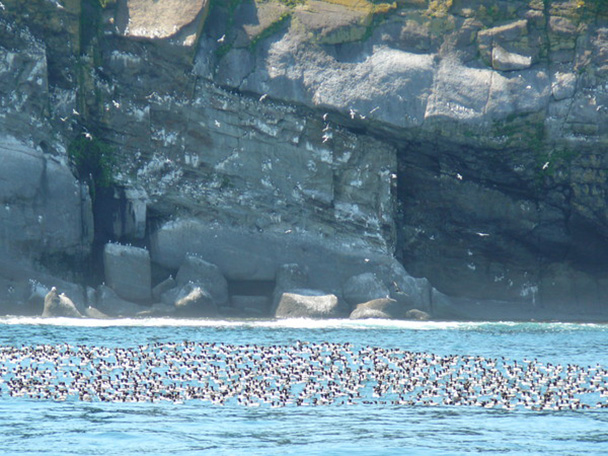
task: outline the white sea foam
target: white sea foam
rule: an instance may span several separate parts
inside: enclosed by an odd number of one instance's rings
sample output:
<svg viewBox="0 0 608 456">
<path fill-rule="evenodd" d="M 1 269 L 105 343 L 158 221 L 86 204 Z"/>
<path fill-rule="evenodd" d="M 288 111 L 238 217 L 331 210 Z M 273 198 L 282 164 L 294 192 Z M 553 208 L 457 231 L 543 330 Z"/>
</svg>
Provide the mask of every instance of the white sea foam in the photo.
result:
<svg viewBox="0 0 608 456">
<path fill-rule="evenodd" d="M 555 331 L 600 328 L 608 328 L 608 326 L 594 323 L 528 323 L 503 321 L 499 322 L 480 321 L 476 322 L 420 321 L 377 319 L 358 320 L 340 319 L 308 319 L 304 318 L 284 319 L 230 319 L 226 320 L 210 319 L 139 318 L 95 319 L 82 319 L 59 317 L 51 318 L 13 316 L 0 317 L 0 325 L 28 325 L 51 326 L 80 327 L 173 327 L 234 328 L 319 329 L 333 329 L 366 330 L 373 329 L 430 331 L 437 330 L 495 330 L 524 329 Z"/>
</svg>

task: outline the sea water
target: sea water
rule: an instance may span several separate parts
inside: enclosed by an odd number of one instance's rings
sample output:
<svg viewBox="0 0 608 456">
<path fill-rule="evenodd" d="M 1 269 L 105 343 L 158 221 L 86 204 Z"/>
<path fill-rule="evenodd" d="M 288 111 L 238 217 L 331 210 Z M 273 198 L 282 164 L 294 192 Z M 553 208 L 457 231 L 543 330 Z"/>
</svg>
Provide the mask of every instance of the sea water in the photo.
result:
<svg viewBox="0 0 608 456">
<path fill-rule="evenodd" d="M 414 406 L 371 403 L 337 404 L 300 407 L 293 404 L 278 408 L 245 406 L 233 402 L 217 405 L 201 401 L 127 403 L 71 400 L 59 401 L 13 397 L 3 394 L 0 398 L 0 454 L 15 455 L 39 454 L 58 455 L 135 454 L 158 455 L 221 454 L 317 454 L 321 455 L 360 454 L 403 454 L 430 455 L 489 454 L 608 455 L 608 409 L 546 411 L 489 409 L 472 406 Z M 268 320 L 232 321 L 155 319 L 133 320 L 90 320 L 5 317 L 0 320 L 0 347 L 20 347 L 69 344 L 75 346 L 134 348 L 143 345 L 189 342 L 239 345 L 292 346 L 297 343 L 351 343 L 358 347 L 374 347 L 446 355 L 478 356 L 522 362 L 533 359 L 541 363 L 608 367 L 608 326 L 596 324 L 551 323 L 415 322 L 375 320 Z"/>
</svg>

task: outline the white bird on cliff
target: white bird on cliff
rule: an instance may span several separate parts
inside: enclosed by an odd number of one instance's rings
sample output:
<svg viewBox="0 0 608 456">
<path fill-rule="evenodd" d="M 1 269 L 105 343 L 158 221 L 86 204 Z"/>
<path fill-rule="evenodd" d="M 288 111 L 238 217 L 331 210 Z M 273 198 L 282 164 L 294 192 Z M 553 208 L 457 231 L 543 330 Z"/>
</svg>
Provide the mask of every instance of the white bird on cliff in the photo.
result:
<svg viewBox="0 0 608 456">
<path fill-rule="evenodd" d="M 350 115 L 351 119 L 354 119 L 356 114 L 356 111 L 355 110 L 351 108 L 350 111 Z"/>
<path fill-rule="evenodd" d="M 456 177 L 458 180 L 462 180 L 463 178 L 464 177 L 460 174 L 458 173 L 457 172 Z"/>
<path fill-rule="evenodd" d="M 477 232 L 476 234 L 481 237 L 487 237 L 491 235 L 487 233 Z"/>
<path fill-rule="evenodd" d="M 120 103 L 115 100 L 112 100 L 112 102 L 115 108 L 118 109 L 120 108 Z"/>
<path fill-rule="evenodd" d="M 66 117 L 60 117 L 60 119 L 62 122 L 66 122 L 68 119 L 67 115 Z"/>
<path fill-rule="evenodd" d="M 322 118 L 323 118 L 324 121 L 327 121 L 328 115 L 328 113 L 324 113 Z"/>
<path fill-rule="evenodd" d="M 268 94 L 263 94 L 259 99 L 260 102 L 264 101 L 268 96 Z"/>
<path fill-rule="evenodd" d="M 375 112 L 381 108 L 378 106 L 377 106 L 369 112 L 370 115 L 374 113 Z"/>
<path fill-rule="evenodd" d="M 214 121 L 216 127 L 220 128 L 221 127 L 221 123 L 217 120 Z"/>
<path fill-rule="evenodd" d="M 0 3 L 0 9 L 5 10 L 5 6 L 4 5 L 1 1 Z"/>
<path fill-rule="evenodd" d="M 80 116 L 80 114 L 77 110 L 73 108 L 72 110 L 72 114 L 76 116 Z"/>
<path fill-rule="evenodd" d="M 225 40 L 226 36 L 225 34 L 216 41 L 219 43 L 223 43 Z"/>
<path fill-rule="evenodd" d="M 546 170 L 549 166 L 550 162 L 548 160 L 542 167 L 543 170 Z"/>
<path fill-rule="evenodd" d="M 93 138 L 93 137 L 89 132 L 85 132 L 82 134 L 86 137 L 85 138 L 91 141 Z"/>
</svg>

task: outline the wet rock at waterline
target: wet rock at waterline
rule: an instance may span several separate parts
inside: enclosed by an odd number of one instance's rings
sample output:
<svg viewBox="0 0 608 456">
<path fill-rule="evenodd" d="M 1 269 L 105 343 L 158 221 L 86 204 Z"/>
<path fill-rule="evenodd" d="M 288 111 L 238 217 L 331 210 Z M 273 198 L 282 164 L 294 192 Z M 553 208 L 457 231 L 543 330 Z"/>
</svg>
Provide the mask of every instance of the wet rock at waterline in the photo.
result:
<svg viewBox="0 0 608 456">
<path fill-rule="evenodd" d="M 200 286 L 191 282 L 183 286 L 177 295 L 174 303 L 175 311 L 175 315 L 179 317 L 218 317 L 218 312 L 217 304 L 210 293 Z"/>
<path fill-rule="evenodd" d="M 357 305 L 350 315 L 349 319 L 367 319 L 372 318 L 391 319 L 402 318 L 404 314 L 402 306 L 395 300 L 388 298 L 381 298 L 368 301 Z"/>
<path fill-rule="evenodd" d="M 412 310 L 408 310 L 405 314 L 405 319 L 424 321 L 429 320 L 431 319 L 431 315 L 426 312 L 416 309 L 410 309 Z"/>
<path fill-rule="evenodd" d="M 228 294 L 227 281 L 218 267 L 214 264 L 210 263 L 195 255 L 190 254 L 185 256 L 177 274 L 176 279 L 177 285 L 181 287 L 191 282 L 192 283 L 200 284 L 213 299 L 216 305 L 225 305 L 228 301 Z"/>
<path fill-rule="evenodd" d="M 135 316 L 147 307 L 120 298 L 113 289 L 105 285 L 100 285 L 96 291 L 96 303 L 95 307 L 103 313 L 113 317 L 130 317 Z"/>
<path fill-rule="evenodd" d="M 288 293 L 284 293 L 281 298 L 275 313 L 276 318 L 336 318 L 344 316 L 340 309 L 338 302 L 338 298 L 334 295 L 320 295 Z"/>
<path fill-rule="evenodd" d="M 44 317 L 66 317 L 79 318 L 83 316 L 76 308 L 73 302 L 63 293 L 59 294 L 57 290 L 54 286 L 45 297 L 44 302 L 44 307 L 42 315 Z"/>
</svg>

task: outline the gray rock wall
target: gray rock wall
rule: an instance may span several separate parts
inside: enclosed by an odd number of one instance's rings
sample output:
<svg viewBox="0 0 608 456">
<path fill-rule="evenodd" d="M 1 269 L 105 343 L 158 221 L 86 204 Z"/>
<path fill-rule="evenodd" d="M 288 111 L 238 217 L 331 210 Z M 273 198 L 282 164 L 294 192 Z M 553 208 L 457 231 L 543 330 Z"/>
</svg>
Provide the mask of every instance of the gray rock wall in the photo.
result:
<svg viewBox="0 0 608 456">
<path fill-rule="evenodd" d="M 31 265 L 53 256 L 79 256 L 88 254 L 93 234 L 93 225 L 90 199 L 87 187 L 77 182 L 66 164 L 14 138 L 5 136 L 0 141 L 0 249 L 4 262 L 14 261 Z"/>
<path fill-rule="evenodd" d="M 98 3 L 64 0 L 58 8 L 54 2 L 5 0 L 0 34 L 0 103 L 2 107 L 0 173 L 0 249 L 32 270 L 48 268 L 39 261 L 62 252 L 74 258 L 107 240 L 93 237 L 91 203 L 68 167 L 68 146 L 84 134 L 111 147 L 116 164 L 112 172 L 119 204 L 103 206 L 110 239 L 150 246 L 153 286 L 177 270 L 190 252 L 217 266 L 228 281 L 273 281 L 283 264 L 294 263 L 307 270 L 311 287 L 339 295 L 349 277 L 373 272 L 404 308 L 439 309 L 446 315 L 468 315 L 488 302 L 502 319 L 543 312 L 547 315 L 604 312 L 608 284 L 605 150 L 608 146 L 608 24 L 601 2 L 553 1 L 358 2 L 356 7 L 312 0 L 293 6 L 278 1 L 233 3 L 173 0 L 156 5 L 150 0 Z"/>
</svg>

